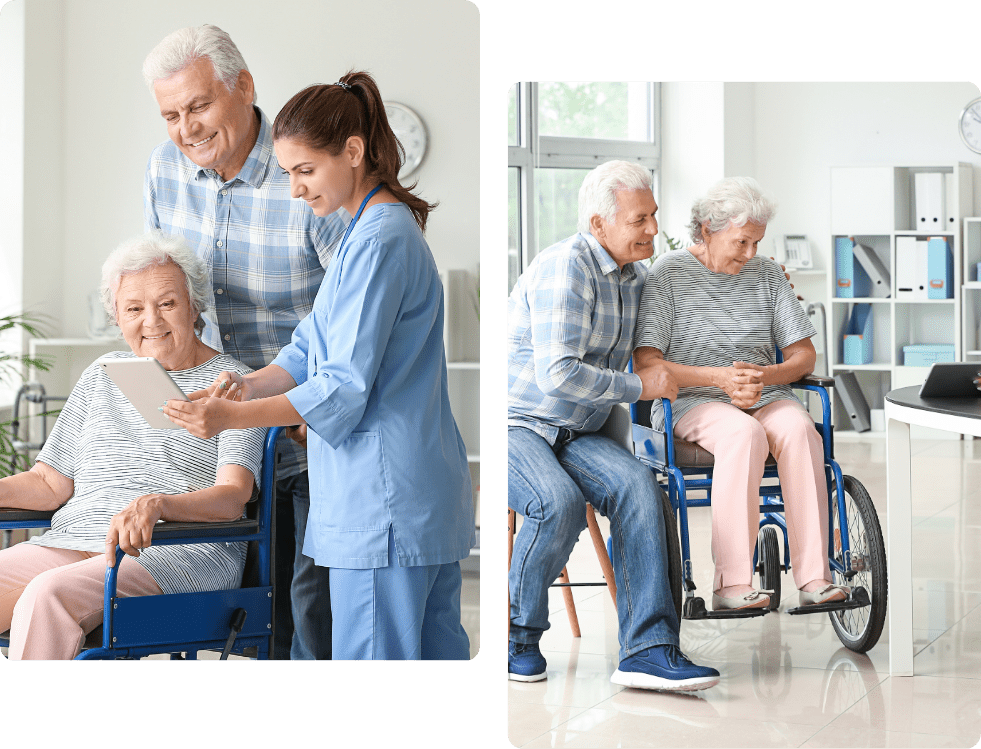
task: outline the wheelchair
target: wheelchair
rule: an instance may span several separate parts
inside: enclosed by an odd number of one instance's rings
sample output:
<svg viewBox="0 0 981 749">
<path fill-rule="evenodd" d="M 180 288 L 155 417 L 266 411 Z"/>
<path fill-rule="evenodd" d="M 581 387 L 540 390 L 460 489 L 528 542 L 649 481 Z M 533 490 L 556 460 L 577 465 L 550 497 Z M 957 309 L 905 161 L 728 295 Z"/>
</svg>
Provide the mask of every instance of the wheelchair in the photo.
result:
<svg viewBox="0 0 981 749">
<path fill-rule="evenodd" d="M 760 495 L 760 529 L 753 564 L 763 590 L 773 591 L 767 608 L 715 611 L 707 611 L 703 599 L 695 595 L 688 531 L 688 508 L 710 506 L 714 456 L 697 445 L 674 437 L 670 400 L 662 399 L 665 417 L 665 431 L 651 429 L 650 401 L 630 404 L 633 451 L 636 457 L 653 470 L 677 517 L 677 527 L 668 527 L 668 537 L 680 535 L 680 561 L 677 548 L 669 542 L 669 556 L 680 580 L 672 580 L 672 592 L 686 619 L 714 619 L 762 616 L 779 608 L 782 571 L 791 569 L 787 526 L 780 486 L 766 481 L 778 478 L 774 456 L 767 459 Z M 832 378 L 810 375 L 793 384 L 792 388 L 817 393 L 822 404 L 822 422 L 815 425 L 822 437 L 829 502 L 829 559 L 833 583 L 852 586 L 852 593 L 845 601 L 788 608 L 788 615 L 828 613 L 835 632 L 846 647 L 862 654 L 873 648 L 881 635 L 887 609 L 887 566 L 882 532 L 872 500 L 863 485 L 852 476 L 843 476 L 834 456 L 829 389 L 835 384 Z M 703 490 L 706 497 L 688 498 L 690 490 Z"/>
<path fill-rule="evenodd" d="M 239 589 L 194 593 L 128 597 L 116 597 L 117 572 L 126 555 L 117 545 L 115 565 L 105 571 L 103 624 L 89 635 L 77 659 L 136 659 L 155 654 L 170 654 L 171 660 L 195 660 L 199 651 L 220 651 L 223 660 L 232 654 L 264 660 L 269 658 L 272 640 L 274 593 L 272 585 L 275 490 L 276 443 L 282 427 L 269 428 L 264 445 L 262 479 L 257 501 L 249 501 L 244 518 L 226 522 L 163 522 L 155 525 L 152 541 L 154 545 L 230 542 L 249 542 L 242 585 Z M 49 527 L 52 513 L 0 508 L 0 530 Z M 8 632 L 0 635 L 0 646 L 9 647 Z"/>
</svg>

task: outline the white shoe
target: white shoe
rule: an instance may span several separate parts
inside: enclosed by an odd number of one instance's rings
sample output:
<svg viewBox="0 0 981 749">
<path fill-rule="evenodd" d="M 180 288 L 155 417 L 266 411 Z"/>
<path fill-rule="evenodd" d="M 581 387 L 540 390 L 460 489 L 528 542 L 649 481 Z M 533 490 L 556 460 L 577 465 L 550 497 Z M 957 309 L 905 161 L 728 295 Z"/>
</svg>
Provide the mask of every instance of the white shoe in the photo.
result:
<svg viewBox="0 0 981 749">
<path fill-rule="evenodd" d="M 829 584 L 812 592 L 799 591 L 799 605 L 804 606 L 847 600 L 851 592 L 851 587 Z"/>
<path fill-rule="evenodd" d="M 769 605 L 770 599 L 769 591 L 760 591 L 754 590 L 749 593 L 742 596 L 726 597 L 713 593 L 713 610 L 734 610 L 745 609 L 764 608 Z"/>
</svg>

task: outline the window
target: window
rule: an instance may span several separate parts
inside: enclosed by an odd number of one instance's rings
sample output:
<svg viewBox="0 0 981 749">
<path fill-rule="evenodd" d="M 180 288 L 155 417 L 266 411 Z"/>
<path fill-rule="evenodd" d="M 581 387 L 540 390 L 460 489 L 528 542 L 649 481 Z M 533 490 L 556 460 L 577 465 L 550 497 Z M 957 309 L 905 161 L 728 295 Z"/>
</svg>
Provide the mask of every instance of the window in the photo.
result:
<svg viewBox="0 0 981 749">
<path fill-rule="evenodd" d="M 652 170 L 656 196 L 659 161 L 659 84 L 647 82 L 541 82 L 516 84 L 509 92 L 508 113 L 509 293 L 521 272 L 540 250 L 576 232 L 578 213 L 578 191 L 584 177 L 595 166 L 612 159 L 633 160 Z"/>
</svg>

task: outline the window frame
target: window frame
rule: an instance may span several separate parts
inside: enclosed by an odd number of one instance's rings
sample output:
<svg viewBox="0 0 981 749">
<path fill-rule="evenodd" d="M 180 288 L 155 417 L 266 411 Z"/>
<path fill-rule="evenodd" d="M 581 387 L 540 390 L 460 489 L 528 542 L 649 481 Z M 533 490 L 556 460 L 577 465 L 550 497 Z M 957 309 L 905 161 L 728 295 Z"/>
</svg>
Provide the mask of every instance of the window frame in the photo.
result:
<svg viewBox="0 0 981 749">
<path fill-rule="evenodd" d="M 515 85 L 517 128 L 517 145 L 508 145 L 508 168 L 518 168 L 518 194 L 517 198 L 519 251 L 519 276 L 539 251 L 535 199 L 535 173 L 537 169 L 591 169 L 606 161 L 613 159 L 635 161 L 651 171 L 654 196 L 659 199 L 661 152 L 661 125 L 660 82 L 648 82 L 648 102 L 646 107 L 648 119 L 648 141 L 550 136 L 538 136 L 538 82 L 520 82 Z"/>
</svg>

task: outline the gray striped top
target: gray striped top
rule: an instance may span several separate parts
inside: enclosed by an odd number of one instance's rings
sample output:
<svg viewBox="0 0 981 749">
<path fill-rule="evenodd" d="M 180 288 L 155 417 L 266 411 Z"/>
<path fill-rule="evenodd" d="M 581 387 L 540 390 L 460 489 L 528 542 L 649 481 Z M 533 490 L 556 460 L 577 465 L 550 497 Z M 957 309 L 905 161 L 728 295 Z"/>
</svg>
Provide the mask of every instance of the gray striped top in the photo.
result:
<svg viewBox="0 0 981 749">
<path fill-rule="evenodd" d="M 75 386 L 37 459 L 74 481 L 74 495 L 53 515 L 51 529 L 27 542 L 45 546 L 102 553 L 111 519 L 134 499 L 152 493 L 175 495 L 214 486 L 218 467 L 232 463 L 249 469 L 259 486 L 265 429 L 229 430 L 204 441 L 181 429 L 167 430 L 151 428 L 100 367 L 94 363 L 86 369 Z M 182 593 L 236 588 L 240 585 L 246 549 L 246 542 L 206 544 L 151 546 L 134 559 L 148 571 L 164 593 Z M 187 370 L 168 372 L 185 394 L 209 386 L 223 370 L 245 374 L 252 370 L 228 355 L 217 355 L 206 363 Z M 131 358 L 133 353 L 117 351 L 112 357 Z M 122 564 L 132 564 L 133 558 L 127 557 Z"/>
<path fill-rule="evenodd" d="M 687 250 L 677 250 L 661 256 L 650 269 L 641 299 L 639 318 L 635 335 L 635 347 L 648 346 L 661 350 L 666 360 L 689 366 L 727 367 L 737 360 L 764 366 L 776 364 L 775 351 L 814 335 L 815 330 L 779 266 L 768 258 L 757 256 L 750 260 L 737 275 L 715 273 L 704 266 Z M 678 399 L 672 404 L 673 424 L 697 405 L 710 402 L 730 402 L 724 391 L 714 387 L 680 388 Z M 755 409 L 776 401 L 796 398 L 790 385 L 765 386 Z M 664 421 L 660 400 L 656 400 L 650 417 L 656 428 L 663 429 Z"/>
</svg>

